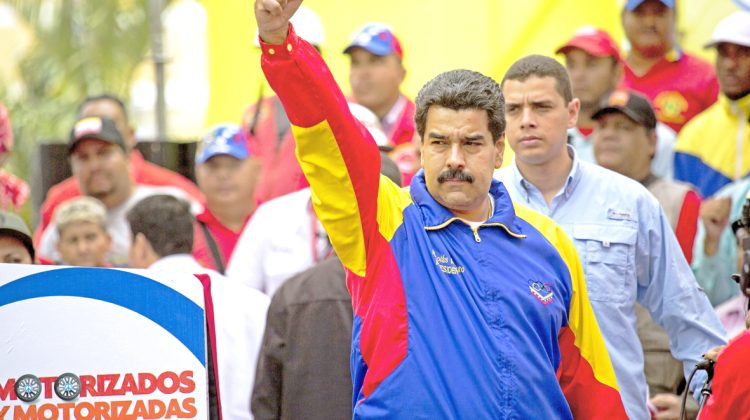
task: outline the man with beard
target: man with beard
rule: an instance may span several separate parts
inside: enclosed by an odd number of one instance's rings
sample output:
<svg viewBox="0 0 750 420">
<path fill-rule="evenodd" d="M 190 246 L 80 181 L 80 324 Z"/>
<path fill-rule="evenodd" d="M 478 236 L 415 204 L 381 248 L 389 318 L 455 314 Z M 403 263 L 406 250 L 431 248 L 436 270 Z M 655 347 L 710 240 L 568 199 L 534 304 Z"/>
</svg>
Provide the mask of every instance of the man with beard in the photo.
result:
<svg viewBox="0 0 750 420">
<path fill-rule="evenodd" d="M 710 64 L 680 49 L 676 42 L 676 0 L 627 0 L 622 15 L 622 22 L 625 34 L 631 47 L 625 59 L 626 64 L 624 74 L 623 87 L 640 92 L 647 96 L 654 106 L 658 120 L 671 128 L 678 133 L 689 120 L 715 102 L 718 94 L 718 86 L 715 73 Z"/>
<path fill-rule="evenodd" d="M 693 268 L 699 282 L 705 289 L 713 304 L 717 305 L 739 293 L 730 279 L 732 264 L 736 255 L 736 246 L 728 226 L 730 218 L 737 216 L 747 190 L 750 171 L 750 12 L 742 11 L 730 15 L 718 24 L 707 47 L 716 48 L 716 67 L 722 92 L 717 103 L 690 122 L 679 136 L 675 149 L 675 178 L 697 185 L 707 199 L 701 209 L 701 221 L 695 243 Z"/>
<path fill-rule="evenodd" d="M 107 209 L 106 223 L 107 231 L 112 235 L 112 248 L 108 262 L 116 266 L 127 266 L 130 243 L 130 232 L 125 216 L 126 212 L 141 199 L 154 194 L 168 194 L 187 199 L 187 194 L 175 187 L 156 187 L 136 184 L 131 175 L 125 140 L 112 119 L 101 117 L 86 117 L 76 122 L 71 130 L 68 146 L 69 159 L 73 174 L 83 194 L 99 199 Z M 48 262 L 59 261 L 61 257 L 57 248 L 59 233 L 55 224 L 51 223 L 41 235 L 40 244 L 37 250 L 41 261 Z"/>
<path fill-rule="evenodd" d="M 186 178 L 168 169 L 146 160 L 136 147 L 135 129 L 130 125 L 126 106 L 122 100 L 116 96 L 105 93 L 87 97 L 78 107 L 78 118 L 93 117 L 104 117 L 112 120 L 123 137 L 126 153 L 129 163 L 131 176 L 137 185 L 160 186 L 176 187 L 196 201 L 202 203 L 204 199 L 203 195 L 196 185 Z M 65 201 L 86 194 L 81 191 L 76 176 L 71 176 L 50 188 L 40 209 L 40 222 L 34 234 L 34 242 L 38 246 L 42 235 L 46 230 L 52 219 L 54 212 L 58 205 Z"/>
<path fill-rule="evenodd" d="M 576 126 L 568 130 L 569 142 L 575 147 L 577 156 L 586 162 L 595 162 L 593 147 L 593 133 L 595 122 L 592 117 L 621 82 L 624 69 L 624 63 L 620 55 L 618 46 L 606 31 L 589 26 L 584 26 L 576 31 L 573 37 L 555 51 L 564 55 L 566 68 L 570 76 L 572 94 L 581 101 L 581 105 Z M 657 142 L 651 165 L 652 172 L 657 176 L 671 178 L 673 171 L 673 150 L 676 134 L 672 129 L 661 123 L 657 123 L 655 131 Z"/>
</svg>

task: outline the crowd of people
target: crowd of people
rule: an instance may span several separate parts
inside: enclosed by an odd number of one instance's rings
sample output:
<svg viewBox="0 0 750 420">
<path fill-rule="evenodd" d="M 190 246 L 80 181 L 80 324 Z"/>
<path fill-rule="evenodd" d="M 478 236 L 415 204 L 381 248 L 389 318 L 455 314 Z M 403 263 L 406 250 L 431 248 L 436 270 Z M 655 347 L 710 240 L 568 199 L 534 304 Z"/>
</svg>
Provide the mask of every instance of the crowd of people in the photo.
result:
<svg viewBox="0 0 750 420">
<path fill-rule="evenodd" d="M 12 118 L 0 103 L 0 262 L 179 271 L 209 275 L 216 314 L 216 358 L 210 364 L 211 418 L 242 419 L 386 417 L 391 418 L 588 418 L 677 419 L 685 398 L 687 417 L 714 418 L 735 418 L 743 407 L 731 397 L 746 394 L 748 379 L 727 380 L 747 354 L 748 301 L 731 274 L 750 270 L 750 173 L 750 11 L 738 11 L 721 20 L 704 46 L 717 54 L 713 64 L 682 50 L 677 42 L 675 0 L 627 0 L 622 7 L 622 25 L 630 48 L 623 51 L 605 29 L 585 26 L 549 54 L 518 58 L 499 81 L 470 70 L 447 71 L 426 82 L 413 102 L 399 89 L 405 77 L 405 50 L 393 30 L 381 23 L 365 23 L 342 53 L 350 57 L 349 98 L 337 86 L 320 55 L 325 38 L 319 18 L 299 0 L 255 0 L 263 72 L 277 96 L 261 98 L 242 113 L 241 123 L 214 126 L 200 142 L 195 155 L 196 182 L 143 159 L 124 101 L 105 92 L 82 100 L 66 146 L 73 176 L 50 188 L 38 213 L 40 222 L 33 234 L 17 212 L 29 197 L 29 185 L 1 168 L 13 148 Z M 716 397 L 704 398 L 700 390 L 714 370 L 700 371 L 687 383 L 694 366 L 710 351 L 716 352 Z M 500 168 L 506 146 L 515 152 L 511 165 Z"/>
</svg>

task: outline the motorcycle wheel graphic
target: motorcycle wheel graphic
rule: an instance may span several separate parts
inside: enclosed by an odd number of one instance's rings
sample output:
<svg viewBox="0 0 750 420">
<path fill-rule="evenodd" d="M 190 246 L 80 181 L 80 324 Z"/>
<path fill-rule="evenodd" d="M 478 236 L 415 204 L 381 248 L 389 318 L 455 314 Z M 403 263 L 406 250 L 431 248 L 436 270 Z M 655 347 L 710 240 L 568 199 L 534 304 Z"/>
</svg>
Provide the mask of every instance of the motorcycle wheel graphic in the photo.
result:
<svg viewBox="0 0 750 420">
<path fill-rule="evenodd" d="M 17 379 L 14 388 L 17 397 L 24 402 L 31 402 L 37 399 L 41 395 L 42 389 L 42 385 L 38 377 L 30 374 L 25 374 Z"/>
<path fill-rule="evenodd" d="M 80 379 L 74 373 L 62 373 L 56 380 L 54 384 L 54 390 L 56 395 L 61 399 L 65 401 L 70 401 L 76 398 L 80 395 L 81 387 Z"/>
</svg>

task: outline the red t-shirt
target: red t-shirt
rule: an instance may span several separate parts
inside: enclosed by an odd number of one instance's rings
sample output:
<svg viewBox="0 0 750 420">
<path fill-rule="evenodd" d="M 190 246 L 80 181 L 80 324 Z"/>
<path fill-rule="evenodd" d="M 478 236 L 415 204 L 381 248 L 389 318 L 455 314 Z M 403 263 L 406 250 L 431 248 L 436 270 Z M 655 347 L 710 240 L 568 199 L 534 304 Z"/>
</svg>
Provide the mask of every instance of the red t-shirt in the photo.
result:
<svg viewBox="0 0 750 420">
<path fill-rule="evenodd" d="M 242 231 L 252 215 L 250 215 L 246 218 L 241 229 L 236 232 L 223 225 L 206 207 L 203 213 L 196 216 L 196 223 L 194 229 L 193 257 L 204 267 L 216 270 L 217 268 L 211 249 L 209 246 L 203 230 L 200 224 L 201 222 L 205 224 L 217 245 L 225 269 L 239 238 Z"/>
<path fill-rule="evenodd" d="M 131 172 L 136 184 L 156 186 L 174 186 L 184 191 L 191 197 L 202 204 L 206 203 L 203 194 L 193 182 L 179 174 L 163 167 L 145 160 L 139 150 L 133 150 L 130 156 Z M 41 206 L 40 224 L 34 234 L 34 244 L 38 247 L 43 232 L 50 223 L 56 207 L 63 202 L 81 195 L 77 179 L 74 177 L 70 177 L 50 188 L 44 201 Z"/>
<path fill-rule="evenodd" d="M 410 143 L 414 141 L 414 137 L 416 133 L 416 127 L 414 119 L 416 109 L 414 103 L 407 99 L 403 109 L 396 124 L 392 128 L 390 133 L 386 133 L 387 137 L 391 140 L 394 145 L 398 145 L 406 143 Z"/>
<path fill-rule="evenodd" d="M 309 185 L 296 158 L 295 151 L 296 144 L 293 137 L 290 124 L 276 97 L 265 98 L 260 103 L 260 111 L 256 113 L 257 104 L 247 108 L 243 117 L 243 127 L 248 134 L 255 119 L 254 134 L 248 136 L 250 153 L 261 161 L 261 168 L 258 182 L 255 192 L 256 202 L 262 203 L 277 197 L 297 191 Z"/>
<path fill-rule="evenodd" d="M 714 369 L 714 378 L 712 382 L 712 395 L 707 402 L 699 417 L 701 420 L 716 419 L 733 419 L 748 418 L 750 412 L 750 331 L 746 331 L 730 342 L 720 355 Z"/>
<path fill-rule="evenodd" d="M 639 77 L 626 64 L 621 87 L 631 89 L 642 93 L 647 96 L 654 106 L 658 120 L 667 125 L 677 132 L 691 119 L 714 103 L 718 97 L 719 87 L 714 68 L 710 63 L 686 53 L 671 52 L 650 68 L 644 75 Z"/>
</svg>

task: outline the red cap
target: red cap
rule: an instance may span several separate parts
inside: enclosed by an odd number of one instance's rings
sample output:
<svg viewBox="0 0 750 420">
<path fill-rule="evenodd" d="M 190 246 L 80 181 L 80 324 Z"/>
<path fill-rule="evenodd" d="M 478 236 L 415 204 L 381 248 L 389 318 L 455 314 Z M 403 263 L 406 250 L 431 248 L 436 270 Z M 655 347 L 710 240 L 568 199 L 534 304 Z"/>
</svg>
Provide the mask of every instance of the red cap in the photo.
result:
<svg viewBox="0 0 750 420">
<path fill-rule="evenodd" d="M 622 61 L 617 44 L 607 32 L 603 30 L 589 26 L 578 29 L 572 38 L 565 44 L 557 49 L 556 53 L 566 54 L 570 49 L 577 48 L 591 55 L 599 57 L 614 57 L 618 62 Z"/>
</svg>

